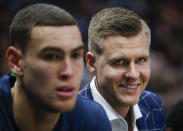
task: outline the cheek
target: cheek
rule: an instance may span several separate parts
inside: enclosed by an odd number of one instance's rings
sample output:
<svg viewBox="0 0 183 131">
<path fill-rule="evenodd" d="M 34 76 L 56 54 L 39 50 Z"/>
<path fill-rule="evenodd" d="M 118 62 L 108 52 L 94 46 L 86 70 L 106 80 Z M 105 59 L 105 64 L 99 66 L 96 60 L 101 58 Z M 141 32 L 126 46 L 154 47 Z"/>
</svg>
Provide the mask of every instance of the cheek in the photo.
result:
<svg viewBox="0 0 183 131">
<path fill-rule="evenodd" d="M 27 64 L 27 66 L 26 66 L 24 75 L 25 79 L 30 84 L 34 84 L 39 85 L 37 84 L 42 85 L 39 87 L 43 87 L 43 85 L 47 85 L 48 87 L 48 85 L 52 79 L 56 79 L 55 76 L 55 67 L 48 68 L 47 66 L 44 66 L 44 64 Z"/>
<path fill-rule="evenodd" d="M 71 65 L 73 66 L 74 73 L 73 74 L 75 78 L 75 79 L 79 80 L 80 83 L 82 77 L 83 71 L 83 62 L 81 61 L 76 64 Z"/>
<path fill-rule="evenodd" d="M 146 67 L 141 70 L 141 71 L 144 83 L 147 83 L 149 81 L 150 75 L 150 68 L 148 67 Z"/>
<path fill-rule="evenodd" d="M 114 81 L 114 82 L 117 81 L 121 80 L 123 72 L 121 71 L 123 70 L 115 69 L 110 67 L 106 69 L 105 67 L 103 74 L 104 72 L 105 75 L 107 80 Z"/>
<path fill-rule="evenodd" d="M 120 81 L 122 77 L 121 74 L 123 74 L 119 71 L 111 68 L 107 68 L 106 67 L 102 68 L 102 71 L 98 72 L 98 75 L 97 76 L 101 84 L 106 87 L 107 86 L 112 88 L 116 82 Z"/>
</svg>

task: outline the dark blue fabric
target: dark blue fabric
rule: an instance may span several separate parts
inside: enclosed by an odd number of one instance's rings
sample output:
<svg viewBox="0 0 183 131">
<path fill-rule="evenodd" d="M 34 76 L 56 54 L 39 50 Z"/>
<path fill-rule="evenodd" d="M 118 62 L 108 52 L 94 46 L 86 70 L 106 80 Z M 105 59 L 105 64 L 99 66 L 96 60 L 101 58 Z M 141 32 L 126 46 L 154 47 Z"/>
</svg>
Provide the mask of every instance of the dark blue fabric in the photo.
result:
<svg viewBox="0 0 183 131">
<path fill-rule="evenodd" d="M 75 108 L 72 112 L 66 113 L 62 113 L 53 131 L 111 131 L 110 123 L 104 110 L 98 103 L 94 102 L 91 100 L 82 96 L 78 95 L 77 103 Z M 16 126 L 15 121 L 13 115 L 12 104 L 12 100 L 10 92 L 10 83 L 11 79 L 10 78 L 10 74 L 7 74 L 0 79 L 0 131 L 19 131 L 17 127 Z"/>
<path fill-rule="evenodd" d="M 166 123 L 165 119 L 164 112 L 161 100 L 160 99 L 156 94 L 149 91 L 143 91 L 140 97 L 140 99 L 138 103 L 138 105 L 140 109 L 142 114 L 142 118 L 141 118 L 136 121 L 137 127 L 139 131 L 166 131 Z M 90 87 L 90 83 L 84 87 L 79 93 L 81 95 L 90 99 L 93 99 Z"/>
</svg>

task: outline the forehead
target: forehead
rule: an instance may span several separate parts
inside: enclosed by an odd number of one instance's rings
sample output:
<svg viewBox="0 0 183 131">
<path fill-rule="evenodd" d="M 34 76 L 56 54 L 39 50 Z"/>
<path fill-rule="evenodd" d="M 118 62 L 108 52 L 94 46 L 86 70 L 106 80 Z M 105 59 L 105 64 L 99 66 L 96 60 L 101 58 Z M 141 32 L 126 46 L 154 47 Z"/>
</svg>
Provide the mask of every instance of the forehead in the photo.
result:
<svg viewBox="0 0 183 131">
<path fill-rule="evenodd" d="M 107 36 L 103 41 L 103 53 L 106 54 L 116 56 L 121 55 L 125 56 L 144 55 L 149 55 L 149 51 L 150 45 L 149 41 L 145 33 L 141 32 L 135 36 L 128 37 L 120 36 L 121 35 Z"/>
<path fill-rule="evenodd" d="M 75 25 L 71 25 L 73 26 L 37 26 L 32 28 L 30 38 L 31 38 L 28 48 L 29 46 L 28 50 L 30 49 L 34 49 L 34 50 L 38 49 L 38 50 L 43 48 L 50 47 L 57 47 L 67 51 L 68 50 L 72 50 L 82 45 L 82 41 L 80 32 L 77 26 Z"/>
</svg>

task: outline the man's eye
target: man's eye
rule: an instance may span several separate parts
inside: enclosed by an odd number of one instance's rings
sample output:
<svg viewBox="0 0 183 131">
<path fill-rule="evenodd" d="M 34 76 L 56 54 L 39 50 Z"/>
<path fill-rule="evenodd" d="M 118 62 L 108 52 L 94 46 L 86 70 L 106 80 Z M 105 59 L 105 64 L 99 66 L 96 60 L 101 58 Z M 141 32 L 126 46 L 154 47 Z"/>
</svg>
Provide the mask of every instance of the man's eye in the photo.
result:
<svg viewBox="0 0 183 131">
<path fill-rule="evenodd" d="M 60 58 L 61 57 L 56 54 L 48 54 L 44 56 L 44 59 L 48 61 L 50 61 L 59 60 Z"/>
<path fill-rule="evenodd" d="M 147 59 L 143 57 L 139 58 L 136 60 L 136 63 L 141 64 L 145 62 L 146 62 Z"/>
<path fill-rule="evenodd" d="M 114 63 L 116 65 L 123 65 L 123 66 L 128 64 L 128 61 L 123 59 L 117 59 L 119 60 L 115 60 Z"/>
<path fill-rule="evenodd" d="M 75 53 L 73 53 L 71 57 L 75 59 L 77 59 L 83 56 L 83 53 L 77 52 Z"/>
</svg>

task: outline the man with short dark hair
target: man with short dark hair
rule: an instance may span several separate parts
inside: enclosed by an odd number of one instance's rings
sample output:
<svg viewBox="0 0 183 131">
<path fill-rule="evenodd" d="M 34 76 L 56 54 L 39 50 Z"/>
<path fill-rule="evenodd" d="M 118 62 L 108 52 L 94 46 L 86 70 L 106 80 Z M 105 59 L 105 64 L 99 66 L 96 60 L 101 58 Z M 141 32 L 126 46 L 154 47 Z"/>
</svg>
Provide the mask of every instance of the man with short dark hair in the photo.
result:
<svg viewBox="0 0 183 131">
<path fill-rule="evenodd" d="M 92 101 L 77 95 L 80 85 L 83 67 L 83 44 L 80 32 L 76 22 L 72 16 L 69 13 L 62 9 L 53 5 L 45 4 L 34 4 L 36 5 L 31 5 L 19 11 L 15 16 L 10 27 L 10 36 L 12 45 L 8 47 L 6 54 L 11 72 L 0 78 L 0 131 L 16 131 L 20 130 L 25 131 L 52 131 L 50 130 L 59 131 L 110 131 L 111 127 L 104 110 L 100 105 Z"/>
<path fill-rule="evenodd" d="M 148 91 L 144 91 L 147 85 L 150 75 L 150 60 L 149 56 L 150 42 L 151 37 L 150 30 L 148 26 L 143 19 L 140 18 L 137 14 L 130 10 L 122 8 L 113 7 L 101 10 L 97 14 L 93 16 L 89 26 L 88 36 L 89 46 L 89 51 L 86 56 L 87 65 L 91 73 L 93 73 L 94 77 L 90 83 L 83 89 L 81 90 L 80 94 L 84 96 L 94 100 L 101 104 L 104 108 L 106 112 L 111 123 L 112 129 L 114 131 L 165 131 L 165 122 L 164 113 L 161 101 L 157 95 L 153 93 Z"/>
</svg>

